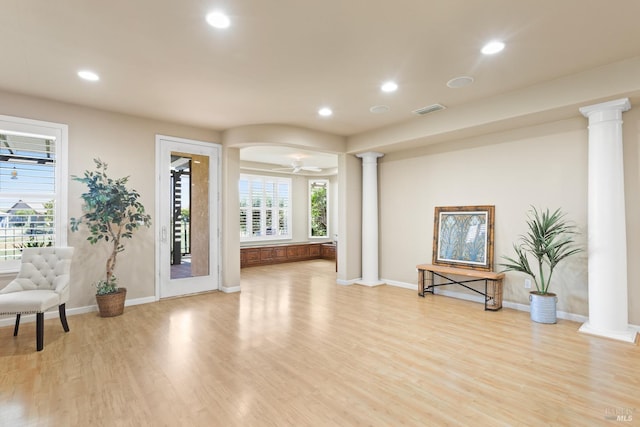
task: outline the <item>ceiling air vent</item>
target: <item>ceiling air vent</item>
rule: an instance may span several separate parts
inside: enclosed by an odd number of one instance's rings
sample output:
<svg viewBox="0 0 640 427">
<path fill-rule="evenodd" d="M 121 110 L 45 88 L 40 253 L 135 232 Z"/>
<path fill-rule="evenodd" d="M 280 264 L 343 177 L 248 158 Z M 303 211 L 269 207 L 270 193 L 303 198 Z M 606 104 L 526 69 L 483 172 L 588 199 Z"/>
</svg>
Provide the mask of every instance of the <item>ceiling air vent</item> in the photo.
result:
<svg viewBox="0 0 640 427">
<path fill-rule="evenodd" d="M 414 114 L 419 115 L 425 115 L 434 112 L 442 110 L 446 108 L 444 105 L 438 104 L 433 104 L 428 106 L 427 106 L 413 111 Z"/>
</svg>

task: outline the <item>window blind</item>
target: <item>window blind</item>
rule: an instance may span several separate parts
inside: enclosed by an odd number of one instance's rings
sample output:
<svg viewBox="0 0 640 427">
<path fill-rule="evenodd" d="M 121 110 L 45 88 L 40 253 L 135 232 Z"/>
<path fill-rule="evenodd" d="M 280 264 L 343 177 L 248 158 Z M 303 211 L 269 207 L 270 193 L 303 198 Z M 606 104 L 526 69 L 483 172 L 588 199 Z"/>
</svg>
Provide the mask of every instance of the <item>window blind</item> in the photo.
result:
<svg viewBox="0 0 640 427">
<path fill-rule="evenodd" d="M 9 133 L 0 133 L 0 261 L 19 259 L 22 248 L 33 246 L 55 246 L 55 219 L 56 184 L 55 180 L 56 156 L 56 142 L 55 138 Z"/>
<path fill-rule="evenodd" d="M 240 210 L 240 227 L 241 241 L 284 239 L 291 238 L 290 227 L 291 216 L 290 212 L 291 200 L 291 178 L 250 175 L 241 174 L 239 188 Z"/>
</svg>

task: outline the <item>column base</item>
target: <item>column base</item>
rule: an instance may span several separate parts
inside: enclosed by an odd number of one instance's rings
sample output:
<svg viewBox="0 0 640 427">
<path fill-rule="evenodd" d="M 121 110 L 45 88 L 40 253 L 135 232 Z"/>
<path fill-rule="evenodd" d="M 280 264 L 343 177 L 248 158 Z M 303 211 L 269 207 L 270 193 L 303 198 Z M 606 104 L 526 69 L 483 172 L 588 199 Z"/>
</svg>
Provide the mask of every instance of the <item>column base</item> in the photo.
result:
<svg viewBox="0 0 640 427">
<path fill-rule="evenodd" d="M 356 284 L 366 286 L 373 287 L 383 285 L 386 283 L 382 281 L 369 281 L 359 280 L 361 281 L 357 281 Z"/>
<path fill-rule="evenodd" d="M 618 331 L 606 330 L 593 327 L 587 320 L 579 329 L 579 332 L 588 334 L 617 340 L 627 342 L 634 344 L 636 341 L 637 332 L 628 326 L 626 330 Z"/>
</svg>

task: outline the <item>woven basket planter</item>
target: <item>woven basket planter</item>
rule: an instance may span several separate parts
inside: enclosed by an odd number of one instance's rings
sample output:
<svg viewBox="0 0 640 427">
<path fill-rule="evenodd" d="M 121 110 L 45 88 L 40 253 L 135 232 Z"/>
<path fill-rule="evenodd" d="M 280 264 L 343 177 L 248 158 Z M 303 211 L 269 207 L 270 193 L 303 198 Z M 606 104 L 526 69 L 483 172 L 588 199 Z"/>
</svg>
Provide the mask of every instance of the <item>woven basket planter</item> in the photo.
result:
<svg viewBox="0 0 640 427">
<path fill-rule="evenodd" d="M 530 292 L 530 307 L 531 309 L 530 314 L 532 320 L 538 323 L 542 323 L 553 324 L 557 322 L 556 315 L 556 310 L 557 296 L 553 293 L 549 293 L 542 295 L 535 292 Z"/>
<path fill-rule="evenodd" d="M 100 317 L 111 317 L 118 316 L 122 314 L 124 310 L 124 305 L 126 297 L 126 288 L 118 288 L 118 292 L 114 293 L 102 295 L 96 295 L 96 299 L 99 311 Z"/>
</svg>

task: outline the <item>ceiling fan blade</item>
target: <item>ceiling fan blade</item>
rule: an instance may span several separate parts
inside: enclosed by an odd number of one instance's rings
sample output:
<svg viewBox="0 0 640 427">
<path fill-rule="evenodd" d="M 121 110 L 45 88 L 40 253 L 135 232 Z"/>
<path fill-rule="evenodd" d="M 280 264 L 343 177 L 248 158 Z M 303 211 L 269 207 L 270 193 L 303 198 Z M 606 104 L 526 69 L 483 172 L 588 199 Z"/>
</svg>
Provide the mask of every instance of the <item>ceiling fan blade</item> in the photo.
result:
<svg viewBox="0 0 640 427">
<path fill-rule="evenodd" d="M 305 171 L 320 172 L 322 171 L 322 169 L 318 167 L 314 166 L 304 166 L 300 168 Z"/>
</svg>

